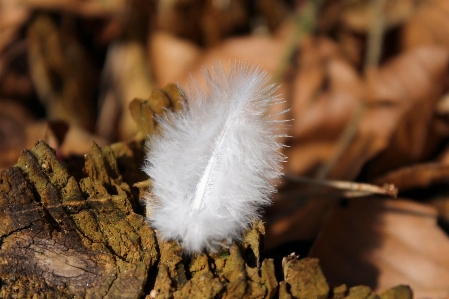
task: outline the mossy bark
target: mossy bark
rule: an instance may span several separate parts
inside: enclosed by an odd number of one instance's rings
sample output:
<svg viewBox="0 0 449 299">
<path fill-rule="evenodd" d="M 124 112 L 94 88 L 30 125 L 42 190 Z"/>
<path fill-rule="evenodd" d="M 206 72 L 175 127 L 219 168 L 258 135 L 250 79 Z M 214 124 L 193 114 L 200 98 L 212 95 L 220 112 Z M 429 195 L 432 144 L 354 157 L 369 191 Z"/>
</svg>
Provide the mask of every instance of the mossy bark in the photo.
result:
<svg viewBox="0 0 449 299">
<path fill-rule="evenodd" d="M 23 151 L 16 166 L 0 173 L 1 240 L 0 259 L 1 298 L 21 297 L 81 297 L 140 298 L 143 294 L 143 288 L 146 283 L 149 269 L 156 264 L 158 257 L 155 235 L 153 231 L 145 222 L 144 217 L 133 212 L 129 199 L 129 190 L 118 183 L 118 177 L 112 177 L 86 163 L 88 176 L 77 181 L 56 158 L 54 151 L 40 140 L 33 149 Z M 106 159 L 107 155 L 99 154 L 97 159 L 104 161 L 106 166 L 113 169 L 113 165 Z"/>
</svg>

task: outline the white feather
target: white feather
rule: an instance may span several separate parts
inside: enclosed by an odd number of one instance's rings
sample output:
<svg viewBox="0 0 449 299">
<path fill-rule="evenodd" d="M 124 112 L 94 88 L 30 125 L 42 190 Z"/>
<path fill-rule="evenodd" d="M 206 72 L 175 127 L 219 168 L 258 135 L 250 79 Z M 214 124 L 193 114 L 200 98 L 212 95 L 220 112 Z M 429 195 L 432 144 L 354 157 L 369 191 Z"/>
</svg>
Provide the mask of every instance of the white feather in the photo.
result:
<svg viewBox="0 0 449 299">
<path fill-rule="evenodd" d="M 260 71 L 259 67 L 242 62 L 234 65 L 227 75 L 221 65 L 214 67 L 212 76 L 207 70 L 203 70 L 208 82 L 209 89 L 207 93 L 196 87 L 195 100 L 188 100 L 182 111 L 176 113 L 166 111 L 167 120 L 161 119 L 161 134 L 152 136 L 147 143 L 148 150 L 144 170 L 152 180 L 152 192 L 157 200 L 147 196 L 147 214 L 152 225 L 163 239 L 174 239 L 179 241 L 186 252 L 193 253 L 206 249 L 214 251 L 225 242 L 229 243 L 233 240 L 241 238 L 242 234 L 255 218 L 259 217 L 261 208 L 271 203 L 271 194 L 276 191 L 273 181 L 281 176 L 281 163 L 285 158 L 280 152 L 282 145 L 278 142 L 279 132 L 279 121 L 275 120 L 275 116 L 267 113 L 268 107 L 281 101 L 272 94 L 278 89 L 273 85 L 265 86 L 269 78 L 265 71 Z"/>
</svg>

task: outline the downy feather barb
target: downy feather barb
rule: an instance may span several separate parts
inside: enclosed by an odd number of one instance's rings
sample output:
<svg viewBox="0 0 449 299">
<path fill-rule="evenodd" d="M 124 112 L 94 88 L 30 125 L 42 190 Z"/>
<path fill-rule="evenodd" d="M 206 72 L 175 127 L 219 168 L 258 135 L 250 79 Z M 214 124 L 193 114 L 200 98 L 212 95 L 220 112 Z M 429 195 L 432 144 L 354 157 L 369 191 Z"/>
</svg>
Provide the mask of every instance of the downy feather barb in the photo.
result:
<svg viewBox="0 0 449 299">
<path fill-rule="evenodd" d="M 152 136 L 147 143 L 148 152 L 143 170 L 152 178 L 152 195 L 146 195 L 147 215 L 152 226 L 158 230 L 158 235 L 166 240 L 173 239 L 181 243 L 184 250 L 188 253 L 195 253 L 206 249 L 214 251 L 225 243 L 241 238 L 242 234 L 255 218 L 260 217 L 261 209 L 271 203 L 271 196 L 276 190 L 272 183 L 281 175 L 281 162 L 286 159 L 280 151 L 282 144 L 278 141 L 281 136 L 282 121 L 276 120 L 278 113 L 273 115 L 268 113 L 270 107 L 282 101 L 273 93 L 278 89 L 274 84 L 268 85 L 269 76 L 257 66 L 242 62 L 234 64 L 227 74 L 221 64 L 212 68 L 212 73 L 203 69 L 208 85 L 208 91 L 201 90 L 194 80 L 195 92 L 191 92 L 186 104 L 180 112 L 166 112 L 166 117 L 160 120 L 161 134 Z"/>
</svg>

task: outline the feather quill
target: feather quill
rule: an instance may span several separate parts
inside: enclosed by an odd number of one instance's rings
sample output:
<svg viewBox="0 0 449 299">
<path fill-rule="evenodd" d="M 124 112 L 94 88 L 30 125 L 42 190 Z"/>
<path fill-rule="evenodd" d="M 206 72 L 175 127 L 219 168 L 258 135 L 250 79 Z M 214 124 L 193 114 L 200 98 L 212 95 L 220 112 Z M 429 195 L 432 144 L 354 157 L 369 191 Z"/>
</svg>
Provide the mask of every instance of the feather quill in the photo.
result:
<svg viewBox="0 0 449 299">
<path fill-rule="evenodd" d="M 276 190 L 272 182 L 281 176 L 281 162 L 286 159 L 280 151 L 282 145 L 277 137 L 284 136 L 279 130 L 281 121 L 276 120 L 276 116 L 267 113 L 269 107 L 278 103 L 282 100 L 273 94 L 278 88 L 273 84 L 266 86 L 269 79 L 265 70 L 261 71 L 259 67 L 243 62 L 233 65 L 227 74 L 221 64 L 213 68 L 211 74 L 208 70 L 202 69 L 208 84 L 208 92 L 200 89 L 193 80 L 196 91 L 190 95 L 195 101 L 187 97 L 187 105 L 178 113 L 167 111 L 165 120 L 160 118 L 161 134 L 152 136 L 147 143 L 148 151 L 143 169 L 152 180 L 152 196 L 146 195 L 147 215 L 152 225 L 164 240 L 173 239 L 181 243 L 184 250 L 189 253 L 196 253 L 205 249 L 213 251 L 227 242 L 241 238 L 242 234 L 255 218 L 260 217 L 261 209 L 271 203 L 271 196 Z"/>
</svg>

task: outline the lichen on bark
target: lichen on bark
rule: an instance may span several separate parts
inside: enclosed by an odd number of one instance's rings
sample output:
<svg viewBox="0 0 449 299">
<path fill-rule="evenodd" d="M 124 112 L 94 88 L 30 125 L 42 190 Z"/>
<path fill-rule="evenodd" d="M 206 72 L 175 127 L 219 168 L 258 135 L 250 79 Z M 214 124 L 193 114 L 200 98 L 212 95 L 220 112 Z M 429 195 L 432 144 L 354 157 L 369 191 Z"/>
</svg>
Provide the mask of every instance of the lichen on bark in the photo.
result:
<svg viewBox="0 0 449 299">
<path fill-rule="evenodd" d="M 77 182 L 56 158 L 54 151 L 40 140 L 33 149 L 23 151 L 16 166 L 1 172 L 0 203 L 2 216 L 0 260 L 1 298 L 42 296 L 59 298 L 70 297 L 87 297 L 138 298 L 142 296 L 149 269 L 156 263 L 158 256 L 154 233 L 145 222 L 144 218 L 133 211 L 126 190 L 110 181 L 110 186 L 114 186 L 114 192 L 107 192 L 106 183 L 94 177 L 86 177 Z"/>
</svg>

